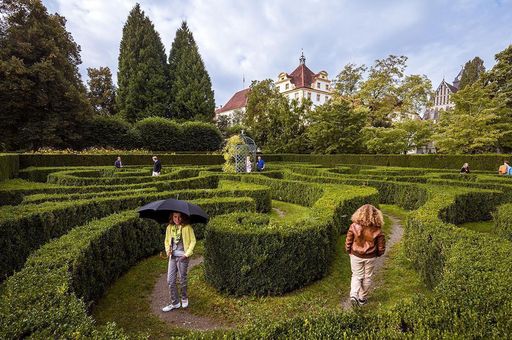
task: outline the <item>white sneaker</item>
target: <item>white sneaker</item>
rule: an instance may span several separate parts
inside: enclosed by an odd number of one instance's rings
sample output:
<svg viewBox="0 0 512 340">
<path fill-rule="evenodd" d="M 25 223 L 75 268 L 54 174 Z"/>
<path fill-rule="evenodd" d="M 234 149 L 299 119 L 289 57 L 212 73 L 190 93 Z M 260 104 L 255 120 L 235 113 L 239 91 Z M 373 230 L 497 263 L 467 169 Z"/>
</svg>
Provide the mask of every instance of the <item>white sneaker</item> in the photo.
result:
<svg viewBox="0 0 512 340">
<path fill-rule="evenodd" d="M 180 305 L 179 304 L 175 305 L 172 304 L 168 305 L 162 308 L 163 313 L 164 312 L 168 312 L 174 309 L 176 309 L 180 308 Z"/>
<path fill-rule="evenodd" d="M 187 308 L 188 306 L 188 299 L 182 299 L 181 302 L 181 307 L 183 308 Z"/>
</svg>

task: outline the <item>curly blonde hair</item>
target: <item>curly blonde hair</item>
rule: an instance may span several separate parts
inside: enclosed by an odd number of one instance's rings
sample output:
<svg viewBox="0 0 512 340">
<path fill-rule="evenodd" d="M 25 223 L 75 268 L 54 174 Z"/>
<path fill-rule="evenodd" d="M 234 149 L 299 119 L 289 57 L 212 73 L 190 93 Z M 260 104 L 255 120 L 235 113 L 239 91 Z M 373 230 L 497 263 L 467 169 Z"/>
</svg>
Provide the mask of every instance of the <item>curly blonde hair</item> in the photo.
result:
<svg viewBox="0 0 512 340">
<path fill-rule="evenodd" d="M 374 206 L 370 204 L 365 204 L 355 211 L 351 218 L 352 222 L 353 222 L 365 227 L 375 227 L 379 228 L 384 225 L 384 221 L 383 216 L 381 211 Z"/>
</svg>

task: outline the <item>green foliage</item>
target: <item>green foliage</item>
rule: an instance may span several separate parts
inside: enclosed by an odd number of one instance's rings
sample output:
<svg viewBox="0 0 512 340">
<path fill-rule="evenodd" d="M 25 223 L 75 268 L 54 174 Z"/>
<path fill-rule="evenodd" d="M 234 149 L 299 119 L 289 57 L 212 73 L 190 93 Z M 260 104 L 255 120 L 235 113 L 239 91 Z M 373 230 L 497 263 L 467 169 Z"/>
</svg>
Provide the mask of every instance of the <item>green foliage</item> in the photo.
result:
<svg viewBox="0 0 512 340">
<path fill-rule="evenodd" d="M 512 242 L 512 204 L 506 204 L 499 207 L 493 215 L 494 223 L 494 228 L 493 232 L 500 237 L 508 240 Z"/>
<path fill-rule="evenodd" d="M 214 98 L 210 77 L 206 69 L 193 36 L 184 20 L 179 28 L 176 32 L 175 38 L 172 44 L 169 54 L 170 94 L 170 113 L 172 118 L 180 120 L 200 120 L 208 122 L 213 121 L 215 105 Z"/>
<path fill-rule="evenodd" d="M 288 223 L 281 225 L 274 223 L 269 224 L 268 216 L 249 214 L 233 214 L 217 217 L 211 221 L 205 235 L 205 273 L 207 281 L 220 291 L 236 295 L 254 294 L 259 295 L 270 295 L 281 294 L 299 287 L 322 277 L 327 273 L 335 251 L 337 236 L 348 227 L 349 221 L 348 217 L 363 203 L 377 203 L 376 190 L 369 188 L 360 188 L 345 186 L 323 186 L 290 181 L 283 181 L 253 176 L 244 176 L 243 180 L 261 184 L 265 183 L 270 186 L 273 197 L 296 204 L 300 200 L 312 206 L 312 216 L 292 224 Z M 295 195 L 300 189 L 301 195 Z"/>
<path fill-rule="evenodd" d="M 36 149 L 43 146 L 78 147 L 81 141 L 81 126 L 91 112 L 86 96 L 85 88 L 81 82 L 78 66 L 81 62 L 79 47 L 65 28 L 65 18 L 57 14 L 51 16 L 40 1 L 23 0 L 19 1 L 2 1 L 0 47 L 0 113 L 2 142 L 8 150 L 25 149 Z"/>
<path fill-rule="evenodd" d="M 407 133 L 404 129 L 396 128 L 373 127 L 369 127 L 364 129 L 363 133 L 365 137 L 365 145 L 370 152 L 383 154 L 392 153 L 405 153 L 407 150 Z"/>
<path fill-rule="evenodd" d="M 244 143 L 240 135 L 233 135 L 228 139 L 226 144 L 223 149 L 223 157 L 225 161 L 222 168 L 224 172 L 229 173 L 236 173 L 235 162 L 235 157 L 237 153 L 237 145 L 243 145 Z"/>
<path fill-rule="evenodd" d="M 89 77 L 88 84 L 89 89 L 88 92 L 88 97 L 89 101 L 92 106 L 95 113 L 101 115 L 113 115 L 116 113 L 115 102 L 115 96 L 116 90 L 112 80 L 112 75 L 109 67 L 102 67 L 98 68 L 87 68 L 87 72 Z"/>
<path fill-rule="evenodd" d="M 129 139 L 134 138 L 127 134 L 131 128 L 131 125 L 118 117 L 114 117 L 103 115 L 99 116 L 94 116 L 91 120 L 85 132 L 85 146 L 108 147 L 119 149 L 128 149 L 135 143 Z"/>
<path fill-rule="evenodd" d="M 136 123 L 134 127 L 139 131 L 143 147 L 154 151 L 160 151 L 171 150 L 176 151 L 181 150 L 185 150 L 184 146 L 186 142 L 184 138 L 182 127 L 174 121 L 160 117 L 148 117 Z"/>
<path fill-rule="evenodd" d="M 356 95 L 359 91 L 362 85 L 364 73 L 368 68 L 364 65 L 358 66 L 349 62 L 337 76 L 335 80 L 333 85 L 339 95 L 343 97 L 350 97 Z"/>
<path fill-rule="evenodd" d="M 485 72 L 484 61 L 477 56 L 473 59 L 467 62 L 464 67 L 460 81 L 459 90 L 463 89 L 467 86 L 472 84 L 479 80 L 480 76 Z"/>
<path fill-rule="evenodd" d="M 13 178 L 18 176 L 19 166 L 19 156 L 15 154 L 0 154 L 0 182 L 8 179 Z"/>
<path fill-rule="evenodd" d="M 477 82 L 464 88 L 453 95 L 452 99 L 455 104 L 455 109 L 443 112 L 441 116 L 435 133 L 432 137 L 439 152 L 444 153 L 476 153 L 491 152 L 495 150 L 499 139 L 502 134 L 494 123 L 498 117 L 496 108 L 500 105 L 497 100 L 488 89 Z"/>
<path fill-rule="evenodd" d="M 291 115 L 288 101 L 278 90 L 272 80 L 268 79 L 261 81 L 254 81 L 251 85 L 247 100 L 247 107 L 243 121 L 243 125 L 247 127 L 255 142 L 262 148 L 273 148 L 272 141 L 279 141 L 281 132 L 278 128 L 283 126 L 282 120 L 290 119 L 291 121 L 296 122 Z"/>
<path fill-rule="evenodd" d="M 307 118 L 309 125 L 307 131 L 307 135 L 313 151 L 317 153 L 357 153 L 363 151 L 363 137 L 361 131 L 365 123 L 368 111 L 361 107 L 355 107 L 348 101 L 342 98 L 336 97 L 327 103 L 318 107 L 314 110 L 310 112 Z"/>
<path fill-rule="evenodd" d="M 133 123 L 146 117 L 157 116 L 166 116 L 168 112 L 168 94 L 169 84 L 165 50 L 159 35 L 156 31 L 153 24 L 137 3 L 131 11 L 123 28 L 123 34 L 120 46 L 118 76 L 117 108 L 120 114 L 129 122 Z"/>
<path fill-rule="evenodd" d="M 181 126 L 185 144 L 185 150 L 190 151 L 214 151 L 219 150 L 222 142 L 223 141 L 222 136 L 218 128 L 213 123 L 195 122 L 185 122 Z"/>
</svg>

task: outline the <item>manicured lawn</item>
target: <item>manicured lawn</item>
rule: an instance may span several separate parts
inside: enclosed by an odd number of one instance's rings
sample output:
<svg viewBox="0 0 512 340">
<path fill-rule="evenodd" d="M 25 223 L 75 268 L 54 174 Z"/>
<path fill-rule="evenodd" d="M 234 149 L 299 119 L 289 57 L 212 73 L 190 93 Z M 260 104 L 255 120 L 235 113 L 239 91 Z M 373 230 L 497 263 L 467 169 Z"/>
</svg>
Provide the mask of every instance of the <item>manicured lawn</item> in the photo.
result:
<svg viewBox="0 0 512 340">
<path fill-rule="evenodd" d="M 476 232 L 487 233 L 491 233 L 493 228 L 494 228 L 494 222 L 491 220 L 489 221 L 470 222 L 459 225 L 459 227 L 462 227 Z"/>
<path fill-rule="evenodd" d="M 300 220 L 309 216 L 311 209 L 306 207 L 295 204 L 284 202 L 282 201 L 272 200 L 272 210 L 270 216 L 272 222 L 283 222 L 292 223 L 296 221 Z"/>
</svg>

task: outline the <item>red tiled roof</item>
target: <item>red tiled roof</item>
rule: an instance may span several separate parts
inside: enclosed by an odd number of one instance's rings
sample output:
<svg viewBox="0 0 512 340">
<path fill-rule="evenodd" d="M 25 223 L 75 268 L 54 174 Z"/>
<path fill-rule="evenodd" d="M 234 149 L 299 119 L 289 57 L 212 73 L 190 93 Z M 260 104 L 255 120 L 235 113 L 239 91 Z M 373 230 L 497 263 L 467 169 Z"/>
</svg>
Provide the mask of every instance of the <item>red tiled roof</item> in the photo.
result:
<svg viewBox="0 0 512 340">
<path fill-rule="evenodd" d="M 215 111 L 216 114 L 245 107 L 247 104 L 247 97 L 248 93 L 250 90 L 250 88 L 246 88 L 234 94 L 231 98 L 224 106 L 220 108 Z"/>
<path fill-rule="evenodd" d="M 309 87 L 310 87 L 314 80 L 318 75 L 314 73 L 304 64 L 300 64 L 292 73 L 287 76 L 291 78 L 291 82 L 295 85 L 296 88 Z"/>
</svg>

